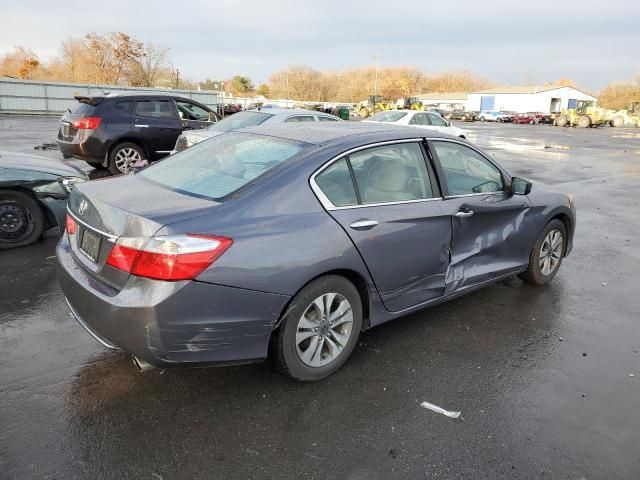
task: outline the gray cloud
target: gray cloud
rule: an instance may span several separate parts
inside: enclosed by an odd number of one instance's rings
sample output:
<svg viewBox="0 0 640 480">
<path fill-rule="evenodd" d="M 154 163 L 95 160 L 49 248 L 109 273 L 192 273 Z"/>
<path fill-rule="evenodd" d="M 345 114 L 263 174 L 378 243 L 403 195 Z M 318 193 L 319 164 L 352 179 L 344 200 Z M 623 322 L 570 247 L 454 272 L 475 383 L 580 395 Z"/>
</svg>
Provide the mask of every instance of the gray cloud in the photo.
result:
<svg viewBox="0 0 640 480">
<path fill-rule="evenodd" d="M 170 47 L 172 57 L 185 76 L 195 79 L 228 77 L 234 74 L 246 74 L 258 81 L 266 81 L 271 73 L 292 64 L 306 64 L 319 69 L 341 69 L 373 63 L 373 54 L 381 54 L 383 65 L 412 65 L 431 73 L 453 68 L 470 70 L 501 83 L 516 84 L 529 77 L 541 82 L 567 76 L 589 88 L 600 88 L 609 81 L 633 78 L 640 68 L 634 54 L 640 45 L 640 32 L 637 27 L 640 5 L 636 0 L 610 0 L 605 4 L 571 0 L 555 1 L 452 0 L 437 3 L 417 0 L 351 2 L 334 0 L 212 1 L 137 1 L 113 0 L 95 7 L 84 2 L 23 0 L 19 4 L 1 6 L 3 27 L 0 31 L 0 52 L 11 50 L 16 43 L 29 47 L 45 58 L 55 55 L 62 40 L 69 36 L 80 36 L 89 31 L 104 32 L 122 30 L 144 40 Z"/>
</svg>

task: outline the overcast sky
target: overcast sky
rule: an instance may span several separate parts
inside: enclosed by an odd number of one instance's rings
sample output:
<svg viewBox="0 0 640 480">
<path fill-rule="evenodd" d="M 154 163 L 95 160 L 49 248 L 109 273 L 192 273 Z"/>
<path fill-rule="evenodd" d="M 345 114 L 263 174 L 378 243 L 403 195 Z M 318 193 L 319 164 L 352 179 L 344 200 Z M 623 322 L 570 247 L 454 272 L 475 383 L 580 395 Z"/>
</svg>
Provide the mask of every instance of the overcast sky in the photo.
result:
<svg viewBox="0 0 640 480">
<path fill-rule="evenodd" d="M 640 2 L 636 0 L 578 1 L 574 0 L 437 0 L 362 0 L 357 2 L 346 0 L 238 0 L 178 1 L 108 0 L 100 2 L 57 0 L 2 1 L 0 8 L 0 54 L 10 51 L 15 44 L 31 48 L 43 59 L 56 55 L 62 40 L 69 36 L 80 36 L 91 31 L 99 33 L 121 30 L 143 40 L 169 47 L 174 64 L 180 68 L 184 76 L 193 80 L 228 78 L 236 74 L 249 75 L 256 83 L 268 80 L 270 74 L 289 65 L 304 64 L 319 69 L 340 69 L 373 64 L 374 54 L 382 55 L 382 66 L 411 65 L 430 73 L 453 69 L 472 71 L 502 84 L 521 84 L 527 80 L 539 83 L 567 76 L 586 88 L 599 89 L 610 81 L 631 79 L 640 72 L 638 53 L 640 49 Z"/>
</svg>

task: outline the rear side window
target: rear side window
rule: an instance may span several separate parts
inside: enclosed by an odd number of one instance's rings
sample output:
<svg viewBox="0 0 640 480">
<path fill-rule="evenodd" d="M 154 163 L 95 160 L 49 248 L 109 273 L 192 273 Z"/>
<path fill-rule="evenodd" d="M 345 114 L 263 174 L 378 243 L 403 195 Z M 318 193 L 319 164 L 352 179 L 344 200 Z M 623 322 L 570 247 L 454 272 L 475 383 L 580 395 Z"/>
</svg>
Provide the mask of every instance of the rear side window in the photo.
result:
<svg viewBox="0 0 640 480">
<path fill-rule="evenodd" d="M 363 204 L 394 202 L 433 198 L 429 175 L 422 150 L 417 143 L 403 143 L 370 148 L 349 155 L 357 186 Z"/>
<path fill-rule="evenodd" d="M 120 102 L 115 102 L 113 105 L 114 108 L 128 114 L 130 113 L 133 101 L 122 101 Z"/>
<path fill-rule="evenodd" d="M 284 123 L 299 122 L 314 122 L 315 120 L 313 116 L 295 116 L 293 117 L 287 118 Z"/>
<path fill-rule="evenodd" d="M 318 116 L 318 120 L 322 122 L 325 121 L 325 122 L 328 121 L 334 122 L 332 121 L 338 121 L 338 119 L 336 118 L 325 116 Z"/>
<path fill-rule="evenodd" d="M 145 100 L 136 102 L 135 112 L 135 116 L 157 118 L 174 118 L 174 114 L 169 100 Z"/>
<path fill-rule="evenodd" d="M 315 177 L 315 181 L 325 195 L 330 200 L 332 204 L 338 207 L 356 205 L 358 202 L 351 174 L 346 160 L 344 158 L 332 164 L 332 165 Z"/>
<path fill-rule="evenodd" d="M 409 123 L 411 125 L 430 125 L 429 118 L 428 120 L 427 114 L 423 113 L 417 113 L 412 117 Z"/>
<path fill-rule="evenodd" d="M 244 186 L 307 148 L 307 144 L 271 137 L 232 132 L 220 135 L 171 156 L 147 168 L 139 173 L 140 176 L 175 191 L 195 196 L 219 200 Z"/>
</svg>

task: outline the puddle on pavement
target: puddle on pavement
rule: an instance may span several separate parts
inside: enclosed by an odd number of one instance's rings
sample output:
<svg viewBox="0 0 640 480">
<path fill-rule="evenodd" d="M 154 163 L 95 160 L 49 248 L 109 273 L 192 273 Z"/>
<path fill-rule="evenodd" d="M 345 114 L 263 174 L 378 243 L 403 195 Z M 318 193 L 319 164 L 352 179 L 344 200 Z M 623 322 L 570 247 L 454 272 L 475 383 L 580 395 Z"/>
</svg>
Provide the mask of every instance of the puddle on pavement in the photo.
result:
<svg viewBox="0 0 640 480">
<path fill-rule="evenodd" d="M 612 135 L 612 138 L 616 138 L 635 139 L 640 139 L 640 133 L 623 133 L 625 134 L 620 134 Z"/>
<path fill-rule="evenodd" d="M 504 139 L 498 139 L 489 140 L 488 145 L 489 149 L 503 150 L 504 151 L 521 153 L 536 152 L 547 152 L 547 157 L 557 160 L 562 160 L 567 158 L 568 154 L 564 153 L 572 148 L 568 145 L 552 143 L 538 142 L 533 142 L 527 139 L 516 138 Z"/>
</svg>

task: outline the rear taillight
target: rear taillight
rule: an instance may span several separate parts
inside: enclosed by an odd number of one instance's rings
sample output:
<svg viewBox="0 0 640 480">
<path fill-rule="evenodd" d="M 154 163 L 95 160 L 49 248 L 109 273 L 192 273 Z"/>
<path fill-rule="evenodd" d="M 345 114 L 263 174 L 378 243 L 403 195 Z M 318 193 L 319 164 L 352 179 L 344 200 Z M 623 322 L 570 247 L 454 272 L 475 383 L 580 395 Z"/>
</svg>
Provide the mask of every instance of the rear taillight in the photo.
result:
<svg viewBox="0 0 640 480">
<path fill-rule="evenodd" d="M 73 218 L 67 213 L 66 220 L 66 232 L 70 235 L 74 235 L 76 232 L 77 224 Z"/>
<path fill-rule="evenodd" d="M 77 129 L 85 129 L 92 130 L 98 128 L 101 122 L 101 117 L 86 117 L 80 119 L 73 122 L 73 126 Z"/>
<path fill-rule="evenodd" d="M 188 234 L 184 235 L 157 237 L 122 237 L 117 240 L 107 259 L 108 265 L 136 276 L 169 281 L 188 280 L 193 279 L 209 266 L 233 244 L 232 238 L 208 235 Z"/>
</svg>

